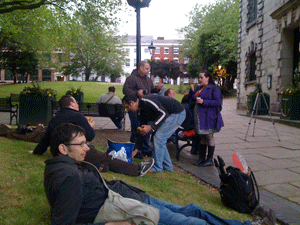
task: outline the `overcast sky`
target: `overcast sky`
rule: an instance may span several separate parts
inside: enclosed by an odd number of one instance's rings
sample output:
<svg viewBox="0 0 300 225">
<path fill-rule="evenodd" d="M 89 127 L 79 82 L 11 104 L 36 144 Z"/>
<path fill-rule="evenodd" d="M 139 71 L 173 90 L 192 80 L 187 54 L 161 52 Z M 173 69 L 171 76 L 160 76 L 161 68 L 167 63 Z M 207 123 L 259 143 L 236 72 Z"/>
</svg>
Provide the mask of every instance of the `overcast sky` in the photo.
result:
<svg viewBox="0 0 300 225">
<path fill-rule="evenodd" d="M 155 40 L 158 36 L 166 38 L 164 39 L 175 39 L 184 38 L 179 36 L 175 29 L 184 27 L 190 23 L 187 16 L 189 12 L 193 10 L 193 7 L 197 4 L 204 5 L 215 2 L 215 0 L 155 0 L 151 0 L 149 8 L 141 8 L 141 35 L 144 36 L 151 35 L 149 36 L 154 36 Z M 128 23 L 122 24 L 119 28 L 121 34 L 136 35 L 136 14 L 133 7 L 129 7 L 131 8 L 131 15 L 125 14 L 121 18 L 127 19 Z"/>
</svg>

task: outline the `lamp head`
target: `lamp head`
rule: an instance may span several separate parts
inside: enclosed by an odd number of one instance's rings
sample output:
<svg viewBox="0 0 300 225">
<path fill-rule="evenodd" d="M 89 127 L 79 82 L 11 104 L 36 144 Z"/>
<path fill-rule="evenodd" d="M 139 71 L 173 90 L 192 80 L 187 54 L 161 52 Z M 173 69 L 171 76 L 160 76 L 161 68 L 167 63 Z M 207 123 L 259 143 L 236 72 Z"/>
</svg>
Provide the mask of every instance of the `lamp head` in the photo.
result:
<svg viewBox="0 0 300 225">
<path fill-rule="evenodd" d="M 133 7 L 136 8 L 150 7 L 149 6 L 149 2 L 150 4 L 151 0 L 127 0 L 128 4 Z"/>
</svg>

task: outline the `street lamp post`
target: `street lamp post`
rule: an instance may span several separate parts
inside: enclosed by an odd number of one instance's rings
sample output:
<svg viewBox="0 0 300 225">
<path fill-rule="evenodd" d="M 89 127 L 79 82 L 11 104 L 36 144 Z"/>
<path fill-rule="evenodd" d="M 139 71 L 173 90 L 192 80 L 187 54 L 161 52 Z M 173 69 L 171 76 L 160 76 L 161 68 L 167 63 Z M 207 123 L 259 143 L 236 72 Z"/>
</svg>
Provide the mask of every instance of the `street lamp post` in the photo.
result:
<svg viewBox="0 0 300 225">
<path fill-rule="evenodd" d="M 155 48 L 154 44 L 153 46 L 153 41 L 151 41 L 151 43 L 148 47 L 149 51 L 151 55 L 151 60 L 152 60 Z"/>
<path fill-rule="evenodd" d="M 136 43 L 136 64 L 137 68 L 139 67 L 139 63 L 141 60 L 141 43 L 140 26 L 140 9 L 144 7 L 149 7 L 149 2 L 150 4 L 151 0 L 127 0 L 128 4 L 136 9 L 137 16 L 137 26 Z"/>
</svg>

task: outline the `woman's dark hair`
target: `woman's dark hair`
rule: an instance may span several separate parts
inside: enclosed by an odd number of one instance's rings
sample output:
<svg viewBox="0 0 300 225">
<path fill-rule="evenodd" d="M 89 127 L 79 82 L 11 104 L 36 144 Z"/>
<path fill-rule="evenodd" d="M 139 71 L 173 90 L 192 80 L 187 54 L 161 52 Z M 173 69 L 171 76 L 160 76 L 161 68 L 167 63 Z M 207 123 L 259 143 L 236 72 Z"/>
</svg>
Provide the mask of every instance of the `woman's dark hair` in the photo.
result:
<svg viewBox="0 0 300 225">
<path fill-rule="evenodd" d="M 209 80 L 209 84 L 211 84 L 215 85 L 214 78 L 210 72 L 206 70 L 199 73 L 204 73 L 204 75 L 207 79 L 208 76 Z"/>
<path fill-rule="evenodd" d="M 69 143 L 77 136 L 80 134 L 80 135 L 84 135 L 86 134 L 85 129 L 77 125 L 75 125 L 71 123 L 64 123 L 62 124 L 61 124 L 55 128 L 51 135 L 50 142 L 50 149 L 52 156 L 59 156 L 60 153 L 58 147 L 60 144 Z"/>
</svg>

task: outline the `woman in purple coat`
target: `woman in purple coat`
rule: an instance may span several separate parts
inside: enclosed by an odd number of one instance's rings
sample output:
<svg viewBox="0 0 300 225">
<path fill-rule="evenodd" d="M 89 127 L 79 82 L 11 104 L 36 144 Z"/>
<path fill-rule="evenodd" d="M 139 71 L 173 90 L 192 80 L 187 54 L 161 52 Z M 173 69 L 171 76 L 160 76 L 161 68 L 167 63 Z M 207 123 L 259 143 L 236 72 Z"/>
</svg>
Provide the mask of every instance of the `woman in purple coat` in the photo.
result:
<svg viewBox="0 0 300 225">
<path fill-rule="evenodd" d="M 200 141 L 199 148 L 199 160 L 194 164 L 200 167 L 213 166 L 213 156 L 215 148 L 215 141 L 213 135 L 215 132 L 219 132 L 224 125 L 220 112 L 220 107 L 222 102 L 221 93 L 219 87 L 215 86 L 213 78 L 211 74 L 207 71 L 199 73 L 199 84 L 201 85 L 195 88 L 192 84 L 190 90 L 189 97 L 191 105 L 194 109 L 193 110 L 194 122 L 195 126 L 194 128 L 196 133 L 199 134 Z M 206 149 L 208 149 L 207 159 L 206 157 Z"/>
</svg>

